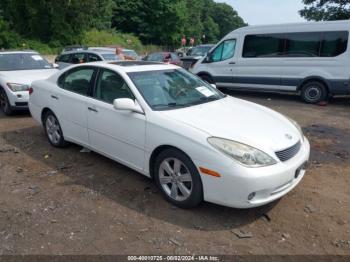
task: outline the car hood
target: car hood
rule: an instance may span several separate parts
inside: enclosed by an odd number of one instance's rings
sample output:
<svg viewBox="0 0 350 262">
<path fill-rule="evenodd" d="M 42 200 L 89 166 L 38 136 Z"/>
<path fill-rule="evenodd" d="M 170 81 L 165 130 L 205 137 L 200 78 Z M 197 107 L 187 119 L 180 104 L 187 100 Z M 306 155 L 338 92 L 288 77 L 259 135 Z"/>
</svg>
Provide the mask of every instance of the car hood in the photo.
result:
<svg viewBox="0 0 350 262">
<path fill-rule="evenodd" d="M 185 108 L 160 112 L 168 118 L 182 123 L 205 132 L 210 136 L 224 138 L 246 144 L 262 150 L 268 149 L 274 152 L 288 148 L 300 141 L 301 137 L 300 133 L 296 127 L 284 116 L 274 111 L 262 106 L 242 100 L 229 97 L 220 100 Z"/>
<path fill-rule="evenodd" d="M 0 71 L 0 77 L 5 78 L 6 83 L 7 82 L 30 85 L 33 81 L 49 78 L 50 76 L 59 71 L 56 69 L 44 69 L 40 70 L 28 70 L 8 71 Z"/>
</svg>

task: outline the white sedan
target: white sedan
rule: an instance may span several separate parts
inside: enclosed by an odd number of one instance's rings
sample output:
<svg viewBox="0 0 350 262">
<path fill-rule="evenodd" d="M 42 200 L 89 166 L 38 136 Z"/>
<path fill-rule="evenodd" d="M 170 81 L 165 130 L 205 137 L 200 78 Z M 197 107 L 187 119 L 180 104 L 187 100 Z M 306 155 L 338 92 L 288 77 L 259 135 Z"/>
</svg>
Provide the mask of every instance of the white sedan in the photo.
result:
<svg viewBox="0 0 350 262">
<path fill-rule="evenodd" d="M 43 125 L 49 141 L 54 147 L 63 147 L 69 142 L 76 143 L 121 163 L 155 180 L 165 198 L 175 205 L 186 208 L 193 207 L 204 201 L 237 208 L 249 208 L 264 205 L 282 197 L 295 187 L 303 178 L 310 151 L 310 145 L 298 125 L 292 120 L 270 109 L 242 100 L 227 96 L 194 75 L 176 66 L 145 62 L 130 62 L 102 62 L 73 66 L 54 75 L 48 79 L 34 82 L 30 91 L 29 107 L 33 117 Z"/>
<path fill-rule="evenodd" d="M 28 102 L 29 96 L 28 91 L 32 81 L 47 78 L 58 71 L 41 56 L 36 51 L 2 51 L 0 54 L 0 107 L 6 115 L 10 115 L 15 111 L 24 109 L 28 110 Z"/>
</svg>

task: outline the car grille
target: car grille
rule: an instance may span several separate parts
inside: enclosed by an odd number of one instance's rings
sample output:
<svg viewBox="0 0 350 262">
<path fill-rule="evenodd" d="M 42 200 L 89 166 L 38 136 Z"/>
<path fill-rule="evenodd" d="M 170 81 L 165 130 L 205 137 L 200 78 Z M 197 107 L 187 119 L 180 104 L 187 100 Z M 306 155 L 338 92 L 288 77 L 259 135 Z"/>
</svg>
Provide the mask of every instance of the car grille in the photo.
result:
<svg viewBox="0 0 350 262">
<path fill-rule="evenodd" d="M 277 157 L 283 162 L 287 161 L 294 157 L 299 151 L 301 147 L 301 143 L 299 140 L 298 143 L 297 143 L 291 147 L 281 151 L 276 152 Z"/>
</svg>

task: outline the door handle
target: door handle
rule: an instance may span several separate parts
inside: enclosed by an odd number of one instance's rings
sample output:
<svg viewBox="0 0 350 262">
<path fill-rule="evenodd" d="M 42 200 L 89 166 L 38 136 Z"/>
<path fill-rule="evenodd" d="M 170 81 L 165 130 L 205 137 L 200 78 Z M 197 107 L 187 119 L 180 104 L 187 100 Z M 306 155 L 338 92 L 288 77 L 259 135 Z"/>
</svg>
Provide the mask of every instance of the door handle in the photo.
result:
<svg viewBox="0 0 350 262">
<path fill-rule="evenodd" d="M 51 98 L 58 100 L 59 98 L 57 96 L 53 95 L 51 95 Z"/>
<path fill-rule="evenodd" d="M 235 62 L 229 62 L 230 65 L 235 65 L 237 63 Z"/>
<path fill-rule="evenodd" d="M 96 112 L 97 114 L 98 110 L 92 107 L 88 107 L 88 110 L 94 112 Z"/>
</svg>

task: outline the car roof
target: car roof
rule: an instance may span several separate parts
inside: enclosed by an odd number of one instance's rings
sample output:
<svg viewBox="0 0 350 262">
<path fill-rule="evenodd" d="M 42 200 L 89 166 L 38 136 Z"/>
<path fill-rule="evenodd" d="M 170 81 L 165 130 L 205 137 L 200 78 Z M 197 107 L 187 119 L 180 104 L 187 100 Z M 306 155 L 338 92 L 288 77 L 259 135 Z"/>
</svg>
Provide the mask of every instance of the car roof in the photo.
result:
<svg viewBox="0 0 350 262">
<path fill-rule="evenodd" d="M 118 71 L 121 71 L 126 73 L 133 72 L 155 71 L 160 70 L 179 69 L 180 67 L 170 64 L 166 64 L 158 62 L 142 61 L 116 61 L 110 62 L 104 61 L 100 61 L 98 62 L 86 63 L 82 65 L 90 65 L 94 66 L 99 65 L 109 69 L 118 69 Z"/>
<path fill-rule="evenodd" d="M 350 28 L 350 24 L 349 20 L 338 20 L 336 21 L 321 21 L 313 22 L 291 23 L 277 24 L 263 25 L 259 25 L 245 26 L 237 29 L 229 33 L 228 34 L 225 38 L 230 36 L 230 35 L 242 32 L 259 31 L 268 30 L 272 32 L 276 29 L 276 32 L 282 31 L 283 32 L 288 32 L 288 30 L 295 29 L 304 29 L 310 30 L 319 28 L 321 30 L 326 30 L 326 28 L 332 28 L 334 27 L 340 30 L 344 29 L 347 30 Z"/>
<path fill-rule="evenodd" d="M 65 51 L 61 53 L 61 55 L 72 54 L 80 53 L 84 53 L 101 54 L 115 54 L 112 50 L 96 49 L 87 49 L 83 50 L 79 50 Z"/>
</svg>

